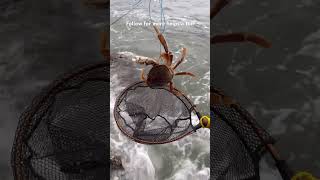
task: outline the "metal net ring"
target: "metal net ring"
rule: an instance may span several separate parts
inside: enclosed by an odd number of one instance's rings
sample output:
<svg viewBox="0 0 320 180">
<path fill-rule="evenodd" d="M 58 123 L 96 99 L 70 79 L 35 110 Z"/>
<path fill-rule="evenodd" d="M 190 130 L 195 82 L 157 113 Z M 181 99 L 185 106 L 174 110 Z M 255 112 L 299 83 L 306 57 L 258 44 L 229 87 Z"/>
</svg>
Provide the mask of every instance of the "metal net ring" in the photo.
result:
<svg viewBox="0 0 320 180">
<path fill-rule="evenodd" d="M 19 123 L 16 131 L 11 160 L 15 180 L 69 180 L 73 179 L 84 180 L 93 180 L 104 179 L 108 176 L 109 162 L 109 141 L 107 138 L 110 132 L 108 118 L 106 111 L 109 104 L 105 98 L 109 81 L 107 63 L 100 63 L 89 65 L 63 75 L 51 83 L 37 96 L 33 100 L 31 104 L 20 117 Z"/>
<path fill-rule="evenodd" d="M 123 90 L 117 98 L 114 108 L 114 118 L 121 132 L 131 139 L 139 143 L 148 144 L 162 144 L 172 142 L 180 139 L 194 132 L 196 128 L 195 124 L 201 117 L 199 113 L 196 110 L 195 106 L 188 97 L 175 88 L 173 93 L 168 87 L 149 87 L 143 80 L 132 84 Z"/>
</svg>

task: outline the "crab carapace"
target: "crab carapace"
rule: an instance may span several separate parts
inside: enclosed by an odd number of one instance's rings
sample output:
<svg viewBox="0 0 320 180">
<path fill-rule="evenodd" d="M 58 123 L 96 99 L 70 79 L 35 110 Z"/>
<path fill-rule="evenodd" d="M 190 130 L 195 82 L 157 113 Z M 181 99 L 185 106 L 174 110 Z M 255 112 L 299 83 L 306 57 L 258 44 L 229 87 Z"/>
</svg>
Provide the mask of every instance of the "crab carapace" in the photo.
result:
<svg viewBox="0 0 320 180">
<path fill-rule="evenodd" d="M 189 72 L 175 72 L 176 68 L 182 63 L 185 58 L 187 52 L 187 48 L 182 48 L 180 51 L 180 56 L 175 64 L 173 64 L 173 55 L 171 51 L 170 52 L 166 41 L 164 37 L 160 32 L 156 26 L 153 26 L 156 32 L 158 38 L 165 51 L 160 54 L 160 56 L 159 60 L 156 60 L 151 58 L 139 56 L 136 56 L 136 62 L 140 64 L 148 65 L 152 65 L 152 67 L 148 73 L 146 77 L 143 69 L 141 72 L 141 79 L 146 82 L 146 84 L 150 87 L 169 86 L 171 92 L 173 92 L 174 88 L 172 80 L 175 75 L 188 75 L 194 77 L 195 77 L 195 75 Z M 160 60 L 164 60 L 164 64 L 160 64 Z"/>
</svg>

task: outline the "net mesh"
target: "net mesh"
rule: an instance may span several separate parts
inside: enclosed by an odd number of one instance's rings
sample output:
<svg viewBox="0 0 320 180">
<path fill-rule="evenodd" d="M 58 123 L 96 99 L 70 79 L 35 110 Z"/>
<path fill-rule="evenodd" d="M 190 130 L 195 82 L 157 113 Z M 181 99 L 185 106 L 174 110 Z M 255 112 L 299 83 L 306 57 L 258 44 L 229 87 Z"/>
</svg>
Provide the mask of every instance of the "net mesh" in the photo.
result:
<svg viewBox="0 0 320 180">
<path fill-rule="evenodd" d="M 63 76 L 49 85 L 42 93 L 36 97 L 26 111 L 21 115 L 15 137 L 12 153 L 12 163 L 15 180 L 94 180 L 104 179 L 109 176 L 109 135 L 108 108 L 109 104 L 107 96 L 107 90 L 109 82 L 107 67 L 106 63 L 91 65 Z"/>
<path fill-rule="evenodd" d="M 153 144 L 158 144 L 171 142 L 181 138 L 193 132 L 194 127 L 191 122 L 195 120 L 195 110 L 193 105 L 188 98 L 177 90 L 173 94 L 168 88 L 162 87 L 155 87 L 151 88 L 143 82 L 138 82 L 128 87 L 119 95 L 115 104 L 114 113 L 115 119 L 120 130 L 130 138 L 140 143 Z"/>
<path fill-rule="evenodd" d="M 67 74 L 52 83 L 35 98 L 25 112 L 21 115 L 16 134 L 12 152 L 12 163 L 15 180 L 97 180 L 109 177 L 109 125 L 108 118 L 109 104 L 106 91 L 109 83 L 107 64 L 102 63 L 85 67 L 72 73 Z M 150 88 L 142 82 L 138 82 L 124 90 L 118 97 L 114 111 L 115 118 L 120 129 L 133 140 L 144 143 L 165 143 L 174 141 L 194 132 L 193 122 L 196 112 L 190 100 L 182 94 L 171 93 L 167 88 Z M 257 133 L 261 134 L 263 141 L 270 143 L 274 142 L 273 138 L 263 129 L 247 111 L 240 106 L 230 106 L 222 102 L 215 102 L 211 101 L 212 121 L 210 133 L 211 162 L 210 167 L 211 174 L 210 179 L 233 179 L 237 180 L 248 179 L 259 179 L 259 161 L 264 151 L 263 143 Z M 225 96 L 214 90 L 211 94 L 215 93 L 220 96 Z"/>
<path fill-rule="evenodd" d="M 211 99 L 210 106 L 213 118 L 210 130 L 210 163 L 211 179 L 224 180 L 224 179 L 231 180 L 260 179 L 259 174 L 259 162 L 261 157 L 265 151 L 264 143 L 274 143 L 274 139 L 262 128 L 259 125 L 253 117 L 244 109 L 240 106 L 231 106 L 221 101 L 212 101 Z M 216 91 L 213 89 L 210 93 L 225 99 L 225 97 L 220 91 Z M 262 139 L 258 136 L 257 131 L 261 135 Z"/>
</svg>

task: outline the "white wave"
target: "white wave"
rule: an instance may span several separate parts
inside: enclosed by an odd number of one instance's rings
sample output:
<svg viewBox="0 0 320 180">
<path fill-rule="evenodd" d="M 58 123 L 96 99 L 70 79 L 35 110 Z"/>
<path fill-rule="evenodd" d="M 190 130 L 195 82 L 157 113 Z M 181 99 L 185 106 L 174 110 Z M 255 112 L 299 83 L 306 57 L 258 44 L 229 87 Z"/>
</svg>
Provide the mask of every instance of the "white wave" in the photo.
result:
<svg viewBox="0 0 320 180">
<path fill-rule="evenodd" d="M 303 41 L 303 45 L 299 51 L 298 50 L 297 55 L 303 55 L 313 57 L 317 59 L 320 59 L 320 55 L 319 51 L 320 47 L 319 43 L 318 43 L 320 39 L 320 29 L 316 30 L 318 31 L 312 33 L 306 37 Z"/>
<path fill-rule="evenodd" d="M 155 178 L 155 170 L 151 161 L 148 155 L 147 150 L 144 146 L 141 145 L 140 148 L 138 144 L 135 144 L 134 148 L 132 148 L 128 149 L 127 153 L 130 155 L 126 157 L 128 161 L 123 161 L 123 165 L 127 172 L 126 177 L 127 179 L 136 180 L 145 180 L 143 179 L 154 180 Z M 129 147 L 125 147 L 123 148 L 127 148 Z"/>
<path fill-rule="evenodd" d="M 190 160 L 186 160 L 182 162 L 181 163 L 181 164 L 178 171 L 171 177 L 165 180 L 208 180 L 210 175 L 210 169 L 206 167 L 200 170 L 198 170 L 196 165 L 191 161 Z"/>
<path fill-rule="evenodd" d="M 269 163 L 267 163 L 265 158 L 262 158 L 260 162 L 260 176 L 261 180 L 282 180 L 281 176 L 279 172 L 276 168 L 272 167 L 269 167 L 271 166 L 267 164 Z"/>
<path fill-rule="evenodd" d="M 147 148 L 145 145 L 141 145 L 134 142 L 129 139 L 121 133 L 117 126 L 113 117 L 113 106 L 114 108 L 116 98 L 121 91 L 124 87 L 120 84 L 118 80 L 119 76 L 116 74 L 111 74 L 110 79 L 110 90 L 111 88 L 110 97 L 110 116 L 111 114 L 110 121 L 111 119 L 110 126 L 111 132 L 110 137 L 111 155 L 117 156 L 121 157 L 122 164 L 125 170 L 125 173 L 119 172 L 113 172 L 112 179 L 116 179 L 120 180 L 121 179 L 126 180 L 124 179 L 137 180 L 145 180 L 143 179 L 154 180 L 155 178 L 155 170 L 151 161 L 148 155 Z M 128 54 L 127 52 L 123 54 Z"/>
</svg>

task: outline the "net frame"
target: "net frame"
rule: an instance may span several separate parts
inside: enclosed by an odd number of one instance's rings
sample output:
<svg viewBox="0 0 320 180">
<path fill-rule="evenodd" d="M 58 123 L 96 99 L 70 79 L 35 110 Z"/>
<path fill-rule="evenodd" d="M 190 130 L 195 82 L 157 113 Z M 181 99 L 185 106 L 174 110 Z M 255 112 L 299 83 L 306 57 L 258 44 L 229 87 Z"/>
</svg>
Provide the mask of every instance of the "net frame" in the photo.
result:
<svg viewBox="0 0 320 180">
<path fill-rule="evenodd" d="M 196 107 L 188 97 L 180 91 L 178 89 L 174 88 L 174 93 L 170 91 L 169 87 L 163 86 L 155 86 L 151 87 L 147 85 L 144 81 L 141 81 L 133 83 L 124 89 L 119 95 L 116 100 L 114 108 L 114 118 L 118 127 L 123 134 L 132 140 L 139 143 L 146 144 L 164 144 L 172 142 L 180 139 L 195 132 L 201 127 L 200 122 L 195 127 L 192 123 L 192 113 L 194 113 L 200 121 L 201 115 L 197 110 Z M 121 110 L 119 107 L 129 91 L 134 90 L 137 88 L 142 88 L 147 88 L 164 90 L 170 93 L 180 100 L 188 110 L 189 114 L 188 118 L 190 122 L 186 132 L 174 138 L 169 138 L 169 140 L 157 141 L 148 141 L 137 138 L 136 138 L 131 135 L 123 128 L 123 124 L 122 123 L 126 122 L 125 118 L 123 118 L 120 114 Z M 149 117 L 147 118 L 154 119 L 150 117 Z"/>
<path fill-rule="evenodd" d="M 257 121 L 247 110 L 232 98 L 228 96 L 221 90 L 211 86 L 210 91 L 211 95 L 210 110 L 215 118 L 210 129 L 210 147 L 211 151 L 210 158 L 213 163 L 219 160 L 222 150 L 217 145 L 223 144 L 219 142 L 223 142 L 221 136 L 225 136 L 225 140 L 228 140 L 228 137 L 234 137 L 233 142 L 234 147 L 225 147 L 229 149 L 230 153 L 225 156 L 229 159 L 233 159 L 232 163 L 228 163 L 228 171 L 220 171 L 226 174 L 220 174 L 225 177 L 237 180 L 256 180 L 260 179 L 259 164 L 261 157 L 268 151 L 266 147 L 267 144 L 274 144 L 275 140 Z M 218 175 L 218 179 L 223 178 L 213 170 L 223 170 L 224 166 L 217 164 L 212 164 L 210 170 L 211 175 Z M 219 96 L 221 99 L 213 98 L 214 95 Z M 246 164 L 248 168 L 242 169 Z M 217 129 L 219 126 L 224 128 Z M 234 170 L 229 171 L 232 167 Z M 220 135 L 216 132 L 222 133 Z M 242 150 L 239 152 L 236 150 Z M 242 157 L 239 159 L 236 157 Z"/>
<path fill-rule="evenodd" d="M 53 98 L 60 93 L 65 90 L 76 89 L 80 88 L 84 83 L 92 81 L 102 81 L 106 83 L 110 82 L 109 81 L 108 70 L 108 65 L 106 62 L 104 62 L 86 65 L 79 68 L 74 68 L 71 72 L 63 74 L 64 75 L 60 76 L 41 91 L 38 95 L 34 97 L 31 103 L 21 115 L 19 121 L 16 131 L 11 153 L 11 164 L 13 171 L 13 175 L 15 180 L 20 180 L 35 179 L 44 180 L 46 179 L 36 173 L 31 164 L 31 160 L 33 153 L 28 144 L 28 141 L 41 122 L 42 118 L 40 117 L 35 118 L 39 110 L 43 117 L 45 113 L 50 113 L 50 108 L 54 102 L 48 103 Z M 105 76 L 94 75 L 90 72 L 98 69 L 104 69 L 101 71 L 105 72 Z M 109 169 L 110 163 L 109 164 L 110 159 L 106 157 L 106 162 L 102 165 Z M 80 78 L 81 81 L 75 85 L 73 81 L 77 82 Z M 95 77 L 89 77 L 85 79 L 86 75 L 90 75 Z M 52 179 L 60 179 L 53 175 Z M 109 155 L 109 151 L 106 151 L 108 157 Z M 105 130 L 109 132 L 109 129 Z"/>
</svg>

